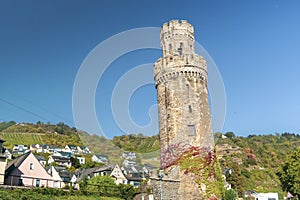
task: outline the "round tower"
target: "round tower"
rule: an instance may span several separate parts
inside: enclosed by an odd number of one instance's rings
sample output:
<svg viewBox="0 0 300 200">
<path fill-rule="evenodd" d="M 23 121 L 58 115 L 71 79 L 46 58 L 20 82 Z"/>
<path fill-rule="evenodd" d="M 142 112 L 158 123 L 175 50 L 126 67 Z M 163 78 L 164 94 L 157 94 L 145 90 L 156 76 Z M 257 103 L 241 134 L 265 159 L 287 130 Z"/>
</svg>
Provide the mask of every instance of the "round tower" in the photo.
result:
<svg viewBox="0 0 300 200">
<path fill-rule="evenodd" d="M 161 44 L 163 52 L 163 56 L 156 61 L 154 65 L 154 78 L 157 91 L 161 154 L 161 169 L 159 178 L 151 177 L 151 183 L 153 187 L 154 199 L 167 199 L 178 200 L 185 199 L 194 200 L 216 198 L 221 198 L 221 193 L 223 186 L 218 183 L 217 176 L 211 176 L 217 173 L 218 166 L 214 149 L 214 142 L 211 125 L 210 112 L 208 97 L 207 82 L 207 75 L 206 60 L 194 52 L 194 31 L 193 26 L 184 20 L 174 20 L 164 24 L 160 33 Z"/>
<path fill-rule="evenodd" d="M 185 20 L 174 20 L 164 24 L 160 33 L 161 44 L 163 52 L 163 57 L 158 59 L 154 65 L 154 77 L 157 91 L 158 101 L 159 122 L 161 149 L 161 166 L 165 164 L 164 152 L 176 144 L 185 144 L 191 146 L 203 147 L 213 149 L 214 143 L 212 132 L 207 87 L 207 73 L 206 62 L 203 57 L 197 55 L 194 51 L 194 27 Z"/>
</svg>

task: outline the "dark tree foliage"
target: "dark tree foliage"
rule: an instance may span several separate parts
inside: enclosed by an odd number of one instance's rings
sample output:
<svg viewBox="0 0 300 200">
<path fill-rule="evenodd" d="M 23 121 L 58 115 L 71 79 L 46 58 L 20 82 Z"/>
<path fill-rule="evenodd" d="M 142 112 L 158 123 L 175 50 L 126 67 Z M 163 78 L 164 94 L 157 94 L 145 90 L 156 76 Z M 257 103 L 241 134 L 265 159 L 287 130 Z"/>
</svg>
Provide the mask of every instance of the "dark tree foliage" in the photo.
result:
<svg viewBox="0 0 300 200">
<path fill-rule="evenodd" d="M 0 125 L 0 131 L 5 130 L 7 128 L 16 124 L 16 122 L 12 121 L 8 122 L 1 122 Z"/>
<path fill-rule="evenodd" d="M 231 139 L 235 137 L 235 134 L 232 132 L 228 132 L 224 134 L 226 137 Z"/>
<path fill-rule="evenodd" d="M 296 196 L 300 197 L 300 149 L 300 148 L 298 148 L 291 154 L 285 162 L 281 164 L 276 174 L 277 174 L 282 185 L 282 189 L 285 191 L 290 192 L 294 195 L 298 195 Z"/>
</svg>

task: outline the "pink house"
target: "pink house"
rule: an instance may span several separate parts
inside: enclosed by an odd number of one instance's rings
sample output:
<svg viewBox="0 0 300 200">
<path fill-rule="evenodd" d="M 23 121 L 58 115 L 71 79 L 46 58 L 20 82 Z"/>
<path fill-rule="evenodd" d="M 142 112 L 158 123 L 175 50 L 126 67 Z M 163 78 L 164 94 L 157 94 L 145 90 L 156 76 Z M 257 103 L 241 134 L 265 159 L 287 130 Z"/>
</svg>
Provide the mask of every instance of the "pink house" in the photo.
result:
<svg viewBox="0 0 300 200">
<path fill-rule="evenodd" d="M 8 185 L 18 185 L 22 186 L 39 187 L 53 187 L 53 180 L 51 176 L 43 167 L 38 160 L 31 152 L 28 152 L 24 154 L 23 155 L 16 158 L 10 162 L 8 164 L 5 171 L 5 184 Z"/>
</svg>

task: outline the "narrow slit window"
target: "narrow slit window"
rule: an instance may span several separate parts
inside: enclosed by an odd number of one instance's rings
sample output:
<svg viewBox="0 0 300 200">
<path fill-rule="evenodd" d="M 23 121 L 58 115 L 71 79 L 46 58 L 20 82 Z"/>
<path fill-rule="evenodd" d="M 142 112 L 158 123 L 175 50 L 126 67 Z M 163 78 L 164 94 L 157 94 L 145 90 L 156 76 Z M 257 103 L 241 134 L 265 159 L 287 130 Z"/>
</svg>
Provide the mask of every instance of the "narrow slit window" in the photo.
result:
<svg viewBox="0 0 300 200">
<path fill-rule="evenodd" d="M 178 51 L 179 55 L 182 55 L 182 48 L 178 48 Z"/>
<path fill-rule="evenodd" d="M 192 113 L 192 107 L 193 106 L 189 105 L 189 112 Z"/>
<path fill-rule="evenodd" d="M 188 135 L 190 136 L 194 136 L 195 134 L 195 125 L 188 125 Z"/>
<path fill-rule="evenodd" d="M 29 167 L 31 171 L 32 170 L 34 169 L 34 164 L 32 163 L 31 162 Z"/>
</svg>

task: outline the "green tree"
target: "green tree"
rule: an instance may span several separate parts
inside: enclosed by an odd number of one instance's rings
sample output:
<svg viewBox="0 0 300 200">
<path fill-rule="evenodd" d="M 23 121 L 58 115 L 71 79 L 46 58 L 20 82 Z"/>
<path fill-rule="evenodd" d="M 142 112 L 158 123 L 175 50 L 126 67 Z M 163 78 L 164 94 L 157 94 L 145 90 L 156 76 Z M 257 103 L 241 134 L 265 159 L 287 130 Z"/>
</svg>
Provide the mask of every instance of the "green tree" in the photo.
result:
<svg viewBox="0 0 300 200">
<path fill-rule="evenodd" d="M 80 190 L 80 191 L 84 193 L 85 194 L 87 190 L 88 181 L 88 177 L 86 175 L 80 183 L 79 182 Z"/>
<path fill-rule="evenodd" d="M 235 200 L 237 198 L 237 194 L 236 193 L 233 189 L 228 189 L 230 190 L 226 190 L 225 193 L 225 200 Z"/>
<path fill-rule="evenodd" d="M 235 189 L 241 198 L 246 190 L 247 183 L 246 179 L 242 174 L 241 169 L 239 165 L 233 162 L 229 164 L 229 166 L 232 171 L 232 173 L 226 172 L 226 181 L 230 183 L 233 189 Z"/>
<path fill-rule="evenodd" d="M 282 185 L 282 188 L 284 191 L 288 191 L 297 196 L 300 197 L 300 164 L 299 166 L 300 160 L 300 148 L 298 148 L 289 156 L 285 162 L 281 164 L 276 174 L 277 174 Z"/>
<path fill-rule="evenodd" d="M 113 178 L 107 175 L 103 176 L 98 176 L 92 177 L 92 178 L 88 180 L 87 185 L 87 190 L 90 192 L 99 192 L 100 194 L 104 194 L 108 193 L 115 188 L 117 188 L 117 186 L 115 183 Z"/>
<path fill-rule="evenodd" d="M 131 185 L 120 184 L 119 186 L 118 184 L 118 188 L 120 192 L 120 196 L 122 199 L 129 200 L 133 199 L 136 194 L 139 193 L 139 189 L 132 188 L 134 187 Z"/>
<path fill-rule="evenodd" d="M 222 133 L 221 132 L 218 132 L 214 133 L 214 136 L 215 140 L 218 139 L 222 138 Z"/>
<path fill-rule="evenodd" d="M 235 134 L 232 132 L 226 132 L 224 135 L 228 138 L 230 138 L 231 139 L 235 137 Z"/>
</svg>

